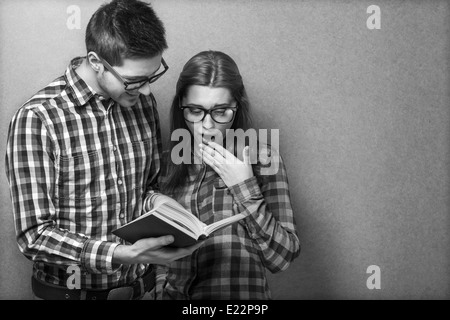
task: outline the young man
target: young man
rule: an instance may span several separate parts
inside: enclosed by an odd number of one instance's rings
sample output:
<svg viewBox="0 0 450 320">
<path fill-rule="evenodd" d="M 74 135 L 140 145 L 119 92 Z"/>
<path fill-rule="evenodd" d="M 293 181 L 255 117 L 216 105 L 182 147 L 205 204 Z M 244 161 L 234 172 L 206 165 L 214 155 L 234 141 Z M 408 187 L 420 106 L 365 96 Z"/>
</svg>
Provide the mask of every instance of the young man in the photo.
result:
<svg viewBox="0 0 450 320">
<path fill-rule="evenodd" d="M 23 254 L 34 262 L 32 284 L 34 295 L 42 299 L 139 299 L 154 286 L 154 275 L 150 264 L 166 264 L 192 253 L 197 247 L 174 249 L 166 246 L 173 241 L 171 236 L 143 239 L 132 245 L 125 243 L 111 233 L 115 229 L 141 215 L 142 202 L 147 193 L 157 190 L 157 179 L 160 169 L 161 142 L 159 120 L 155 101 L 149 86 L 168 69 L 162 55 L 167 46 L 163 24 L 149 5 L 139 1 L 115 1 L 101 6 L 90 19 L 86 32 L 87 56 L 73 59 L 64 74 L 36 94 L 17 111 L 10 124 L 6 158 L 6 171 L 10 186 L 18 245 Z"/>
</svg>

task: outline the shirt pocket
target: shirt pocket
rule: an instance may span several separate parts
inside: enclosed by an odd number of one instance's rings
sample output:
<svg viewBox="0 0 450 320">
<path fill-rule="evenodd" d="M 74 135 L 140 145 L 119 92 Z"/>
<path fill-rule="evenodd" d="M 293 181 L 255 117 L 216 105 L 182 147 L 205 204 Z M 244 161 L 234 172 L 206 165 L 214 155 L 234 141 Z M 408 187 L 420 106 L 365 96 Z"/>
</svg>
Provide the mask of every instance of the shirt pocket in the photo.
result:
<svg viewBox="0 0 450 320">
<path fill-rule="evenodd" d="M 100 172 L 98 154 L 94 149 L 93 151 L 86 151 L 70 153 L 62 152 L 59 158 L 58 169 L 57 197 L 61 199 L 84 200 L 94 199 L 99 196 L 100 184 L 99 178 Z"/>
<path fill-rule="evenodd" d="M 233 215 L 233 207 L 234 199 L 231 193 L 226 185 L 220 177 L 214 182 L 213 190 L 212 205 L 214 216 L 214 221 L 218 221 Z"/>
<path fill-rule="evenodd" d="M 124 164 L 125 166 L 125 179 L 127 180 L 127 184 L 133 190 L 141 191 L 146 189 L 147 179 L 149 178 L 152 154 L 151 145 L 151 139 L 147 139 L 142 141 L 131 141 L 131 151 L 127 160 Z"/>
</svg>

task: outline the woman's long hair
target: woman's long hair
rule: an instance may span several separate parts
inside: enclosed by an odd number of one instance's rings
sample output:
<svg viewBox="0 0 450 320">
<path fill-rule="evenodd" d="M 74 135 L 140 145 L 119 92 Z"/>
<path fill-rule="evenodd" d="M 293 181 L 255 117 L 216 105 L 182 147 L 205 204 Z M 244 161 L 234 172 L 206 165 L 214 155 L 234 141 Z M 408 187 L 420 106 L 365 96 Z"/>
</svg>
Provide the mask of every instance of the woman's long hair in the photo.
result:
<svg viewBox="0 0 450 320">
<path fill-rule="evenodd" d="M 207 86 L 215 88 L 224 88 L 229 89 L 231 96 L 237 101 L 237 111 L 232 125 L 230 129 L 241 129 L 245 130 L 249 129 L 251 125 L 250 112 L 250 106 L 241 75 L 237 66 L 233 59 L 225 53 L 217 51 L 204 51 L 195 55 L 185 64 L 177 82 L 175 95 L 172 102 L 170 116 L 171 120 L 170 131 L 171 135 L 176 130 L 182 128 L 190 132 L 187 126 L 179 103 L 186 94 L 189 87 L 193 85 Z M 171 150 L 180 142 L 176 141 L 170 141 L 170 149 L 163 161 L 166 167 L 164 169 L 166 178 L 164 180 L 161 187 L 163 192 L 171 194 L 178 187 L 183 186 L 188 175 L 188 168 L 189 164 L 184 163 L 178 164 L 174 164 L 171 158 Z M 193 140 L 192 133 L 191 140 Z"/>
</svg>

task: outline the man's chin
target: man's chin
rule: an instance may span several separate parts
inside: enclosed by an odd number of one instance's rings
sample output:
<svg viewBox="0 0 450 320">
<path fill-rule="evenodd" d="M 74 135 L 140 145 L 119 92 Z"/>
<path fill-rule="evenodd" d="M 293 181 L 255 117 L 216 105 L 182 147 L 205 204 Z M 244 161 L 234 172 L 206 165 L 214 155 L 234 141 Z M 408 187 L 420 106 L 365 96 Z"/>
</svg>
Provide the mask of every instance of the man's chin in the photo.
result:
<svg viewBox="0 0 450 320">
<path fill-rule="evenodd" d="M 124 106 L 125 107 L 131 107 L 135 105 L 138 101 L 139 100 L 139 96 L 133 96 L 126 95 L 128 96 L 124 96 L 118 101 L 120 105 Z"/>
</svg>

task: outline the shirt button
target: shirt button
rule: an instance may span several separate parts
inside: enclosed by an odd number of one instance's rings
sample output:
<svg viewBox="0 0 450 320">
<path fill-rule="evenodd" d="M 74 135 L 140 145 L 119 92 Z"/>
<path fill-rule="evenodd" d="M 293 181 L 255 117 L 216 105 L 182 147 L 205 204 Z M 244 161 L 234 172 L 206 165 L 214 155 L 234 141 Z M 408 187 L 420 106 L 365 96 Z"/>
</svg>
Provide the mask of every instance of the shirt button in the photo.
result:
<svg viewBox="0 0 450 320">
<path fill-rule="evenodd" d="M 118 184 L 121 185 L 123 184 L 121 183 L 123 183 L 121 179 L 118 179 Z"/>
<path fill-rule="evenodd" d="M 124 213 L 120 213 L 119 216 L 120 219 L 124 219 L 125 217 Z"/>
<path fill-rule="evenodd" d="M 116 152 L 117 151 L 117 147 L 115 146 L 113 146 L 113 151 Z"/>
</svg>

